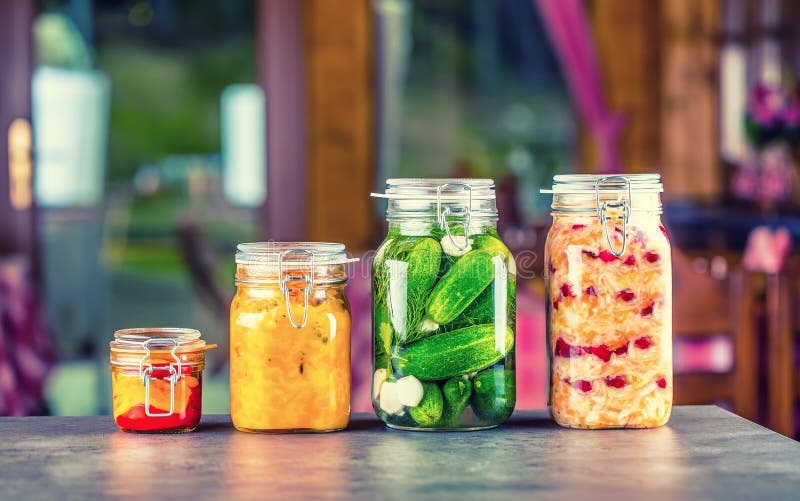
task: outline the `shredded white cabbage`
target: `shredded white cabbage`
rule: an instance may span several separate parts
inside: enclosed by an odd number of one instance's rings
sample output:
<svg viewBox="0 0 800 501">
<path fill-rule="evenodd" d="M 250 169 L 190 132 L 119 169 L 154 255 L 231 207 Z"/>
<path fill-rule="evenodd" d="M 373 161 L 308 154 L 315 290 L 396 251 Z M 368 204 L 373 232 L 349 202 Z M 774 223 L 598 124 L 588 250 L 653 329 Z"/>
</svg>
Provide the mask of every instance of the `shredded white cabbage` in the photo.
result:
<svg viewBox="0 0 800 501">
<path fill-rule="evenodd" d="M 550 409 L 555 420 L 565 426 L 587 428 L 628 427 L 638 428 L 659 426 L 668 420 L 672 402 L 671 296 L 671 274 L 669 242 L 656 222 L 636 226 L 628 224 L 628 241 L 625 253 L 618 258 L 609 253 L 602 227 L 599 222 L 557 217 L 549 233 L 546 251 L 549 304 L 548 333 L 551 353 L 551 374 Z M 557 353 L 556 346 L 559 341 L 571 347 L 566 356 Z M 599 346 L 604 355 L 586 353 Z"/>
</svg>

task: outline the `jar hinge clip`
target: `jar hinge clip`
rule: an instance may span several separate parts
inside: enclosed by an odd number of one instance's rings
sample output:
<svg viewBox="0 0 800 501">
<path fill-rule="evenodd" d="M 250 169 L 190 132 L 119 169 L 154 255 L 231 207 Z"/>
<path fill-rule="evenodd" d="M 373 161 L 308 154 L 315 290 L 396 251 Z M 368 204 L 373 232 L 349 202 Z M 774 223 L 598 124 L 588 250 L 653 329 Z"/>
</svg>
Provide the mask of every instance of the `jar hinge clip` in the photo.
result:
<svg viewBox="0 0 800 501">
<path fill-rule="evenodd" d="M 596 203 L 598 218 L 603 228 L 604 235 L 610 250 L 614 256 L 618 257 L 622 256 L 625 252 L 627 244 L 627 224 L 631 211 L 632 193 L 630 179 L 624 176 L 606 176 L 596 180 L 595 187 Z M 607 184 L 621 186 L 627 191 L 627 200 L 623 199 L 618 202 L 603 201 L 601 205 L 600 198 L 600 191 L 602 186 Z M 615 248 L 606 223 L 613 219 L 622 220 L 623 224 L 622 231 L 622 246 L 618 253 Z M 609 209 L 615 210 L 622 209 L 622 215 L 610 216 L 606 214 Z"/>
<path fill-rule="evenodd" d="M 459 251 L 467 251 L 469 248 L 469 231 L 471 215 L 472 199 L 472 188 L 468 183 L 454 182 L 437 185 L 437 217 L 440 228 L 444 230 L 455 248 Z M 451 187 L 462 187 L 468 194 L 467 206 L 460 210 L 454 211 L 452 207 L 447 206 L 442 209 L 441 197 L 442 191 Z M 462 246 L 457 243 L 446 220 L 448 215 L 459 215 L 465 219 L 462 224 L 464 231 L 464 245 Z"/>
<path fill-rule="evenodd" d="M 308 318 L 309 303 L 310 293 L 314 284 L 314 253 L 304 249 L 294 249 L 281 252 L 279 258 L 279 266 L 280 288 L 284 296 L 289 321 L 293 327 L 298 329 L 302 328 L 306 325 Z M 284 258 L 289 255 L 303 255 L 308 256 L 310 271 L 309 273 L 305 273 L 301 276 L 292 276 L 289 272 L 284 277 Z M 296 322 L 291 311 L 290 294 L 292 290 L 290 286 L 291 282 L 303 282 L 305 285 L 299 289 L 304 295 L 303 317 L 300 323 Z"/>
<path fill-rule="evenodd" d="M 181 376 L 182 368 L 182 363 L 176 352 L 178 345 L 176 339 L 166 338 L 152 338 L 147 340 L 143 343 L 143 347 L 146 353 L 140 362 L 139 367 L 139 373 L 142 379 L 142 382 L 145 387 L 145 395 L 144 408 L 146 416 L 151 417 L 168 417 L 174 414 L 175 408 L 175 390 L 178 380 Z M 170 404 L 169 411 L 160 413 L 151 411 L 150 395 L 150 382 L 155 379 L 160 379 L 152 377 L 154 370 L 169 370 L 170 392 Z M 171 355 L 174 361 L 167 366 L 163 367 L 155 367 L 151 364 L 145 365 L 151 355 L 150 343 L 157 344 L 172 344 Z"/>
</svg>

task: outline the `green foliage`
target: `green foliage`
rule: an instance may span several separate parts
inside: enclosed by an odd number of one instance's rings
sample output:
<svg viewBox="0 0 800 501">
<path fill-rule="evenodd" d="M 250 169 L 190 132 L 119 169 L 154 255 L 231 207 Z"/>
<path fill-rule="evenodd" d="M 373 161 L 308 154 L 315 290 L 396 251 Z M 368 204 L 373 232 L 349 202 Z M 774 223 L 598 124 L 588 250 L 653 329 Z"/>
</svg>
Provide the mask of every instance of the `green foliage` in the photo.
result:
<svg viewBox="0 0 800 501">
<path fill-rule="evenodd" d="M 384 243 L 381 247 L 380 254 L 373 263 L 376 309 L 382 305 L 388 306 L 390 315 L 398 315 L 399 307 L 390 305 L 394 291 L 390 288 L 405 285 L 406 291 L 405 297 L 394 298 L 403 302 L 406 309 L 405 318 L 392 317 L 392 324 L 402 342 L 412 342 L 426 334 L 418 329 L 424 317 L 425 305 L 428 295 L 436 280 L 440 264 L 441 247 L 435 239 L 428 237 L 402 237 L 398 236 Z M 404 266 L 405 277 L 401 277 L 401 271 L 397 266 Z M 405 278 L 405 284 L 401 282 Z"/>
<path fill-rule="evenodd" d="M 169 155 L 186 154 L 211 154 L 220 152 L 220 132 L 219 101 L 222 90 L 229 84 L 253 81 L 252 45 L 244 42 L 232 42 L 199 50 L 163 49 L 144 44 L 137 44 L 122 41 L 101 46 L 97 52 L 97 66 L 111 77 L 112 83 L 109 146 L 109 180 L 128 180 L 141 164 L 155 162 Z"/>
</svg>

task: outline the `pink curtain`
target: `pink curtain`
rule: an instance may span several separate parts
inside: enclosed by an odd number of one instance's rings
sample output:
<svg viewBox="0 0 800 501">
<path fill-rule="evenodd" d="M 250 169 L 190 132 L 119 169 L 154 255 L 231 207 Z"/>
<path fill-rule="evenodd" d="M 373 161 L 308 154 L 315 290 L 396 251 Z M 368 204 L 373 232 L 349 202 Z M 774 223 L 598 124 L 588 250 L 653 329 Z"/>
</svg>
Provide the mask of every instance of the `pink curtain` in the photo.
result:
<svg viewBox="0 0 800 501">
<path fill-rule="evenodd" d="M 621 171 L 621 161 L 617 145 L 618 139 L 624 125 L 624 115 L 609 110 L 605 99 L 600 71 L 589 22 L 583 0 L 534 0 L 538 7 L 542 21 L 548 33 L 557 55 L 563 72 L 567 81 L 571 96 L 597 147 L 597 170 L 602 173 L 617 173 Z"/>
<path fill-rule="evenodd" d="M 54 361 L 54 350 L 34 297 L 27 267 L 20 259 L 13 260 L 2 259 L 0 263 L 0 416 L 20 416 L 34 414 L 41 414 L 45 410 L 43 400 L 43 389 L 46 377 Z"/>
</svg>

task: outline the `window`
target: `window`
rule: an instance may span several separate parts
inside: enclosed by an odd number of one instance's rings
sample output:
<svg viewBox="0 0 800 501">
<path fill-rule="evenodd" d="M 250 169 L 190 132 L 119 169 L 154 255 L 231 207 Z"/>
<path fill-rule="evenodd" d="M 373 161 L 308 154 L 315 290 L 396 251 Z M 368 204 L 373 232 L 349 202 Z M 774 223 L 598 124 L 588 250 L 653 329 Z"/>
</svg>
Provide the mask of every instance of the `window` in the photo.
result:
<svg viewBox="0 0 800 501">
<path fill-rule="evenodd" d="M 446 177 L 453 176 L 490 177 L 515 189 L 521 220 L 513 223 L 521 224 L 547 215 L 549 208 L 546 200 L 538 195 L 539 188 L 549 184 L 553 174 L 568 171 L 572 160 L 569 152 L 576 136 L 567 91 L 532 0 L 464 1 L 417 0 L 376 0 L 378 45 L 380 130 L 379 143 L 381 171 L 377 177 L 381 181 L 387 177 Z"/>
</svg>

